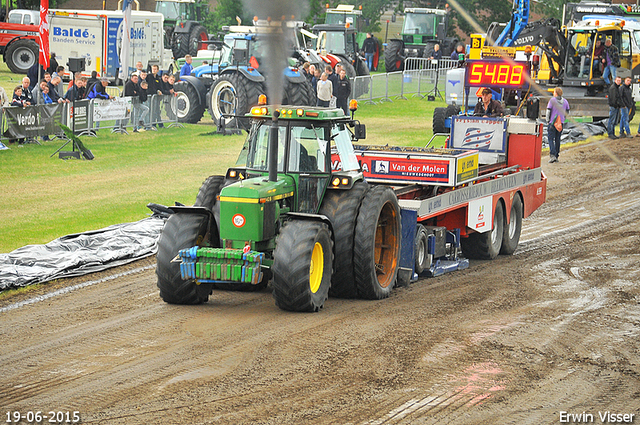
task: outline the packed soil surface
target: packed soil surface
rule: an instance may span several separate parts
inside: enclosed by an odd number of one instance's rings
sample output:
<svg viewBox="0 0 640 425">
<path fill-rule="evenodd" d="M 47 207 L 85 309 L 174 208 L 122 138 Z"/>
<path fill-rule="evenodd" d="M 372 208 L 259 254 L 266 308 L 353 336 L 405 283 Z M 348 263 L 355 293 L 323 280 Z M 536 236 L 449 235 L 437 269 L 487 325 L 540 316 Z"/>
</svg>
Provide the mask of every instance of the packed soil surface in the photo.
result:
<svg viewBox="0 0 640 425">
<path fill-rule="evenodd" d="M 543 172 L 548 176 L 547 202 L 525 221 L 519 247 L 513 256 L 500 256 L 494 261 L 471 261 L 470 268 L 394 289 L 391 298 L 379 301 L 329 299 L 319 313 L 300 314 L 278 310 L 268 290 L 253 293 L 214 291 L 208 303 L 199 306 L 171 306 L 159 298 L 153 257 L 117 269 L 59 282 L 39 288 L 42 296 L 65 287 L 55 295 L 36 298 L 37 291 L 3 300 L 1 313 L 0 404 L 4 414 L 42 411 L 49 424 L 52 412 L 79 412 L 82 424 L 552 424 L 621 422 L 626 418 L 640 424 L 640 138 L 563 146 L 559 163 L 549 164 L 543 157 Z"/>
</svg>

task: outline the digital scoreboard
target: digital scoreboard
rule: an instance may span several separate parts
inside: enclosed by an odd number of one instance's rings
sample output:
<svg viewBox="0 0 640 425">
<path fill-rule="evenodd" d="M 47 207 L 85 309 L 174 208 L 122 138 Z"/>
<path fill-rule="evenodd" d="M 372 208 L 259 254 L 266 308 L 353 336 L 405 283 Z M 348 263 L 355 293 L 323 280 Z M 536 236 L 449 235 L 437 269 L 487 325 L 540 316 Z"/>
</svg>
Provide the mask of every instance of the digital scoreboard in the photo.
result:
<svg viewBox="0 0 640 425">
<path fill-rule="evenodd" d="M 526 62 L 515 62 L 511 60 L 501 59 L 468 60 L 466 63 L 465 82 L 465 87 L 480 87 L 503 88 L 518 89 L 527 83 L 528 68 Z"/>
</svg>

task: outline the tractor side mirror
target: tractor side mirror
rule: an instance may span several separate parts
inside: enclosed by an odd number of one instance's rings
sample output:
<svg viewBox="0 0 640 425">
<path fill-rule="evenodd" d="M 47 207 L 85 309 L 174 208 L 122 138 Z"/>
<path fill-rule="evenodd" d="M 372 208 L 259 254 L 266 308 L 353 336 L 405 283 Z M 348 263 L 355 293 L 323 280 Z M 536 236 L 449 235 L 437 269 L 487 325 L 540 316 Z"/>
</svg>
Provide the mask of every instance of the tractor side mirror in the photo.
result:
<svg viewBox="0 0 640 425">
<path fill-rule="evenodd" d="M 391 22 L 395 23 L 396 21 L 396 16 L 394 13 L 391 17 Z"/>
<path fill-rule="evenodd" d="M 436 36 L 438 39 L 439 40 L 444 40 L 446 37 L 446 26 L 444 22 L 439 22 L 441 23 L 438 23 L 436 31 Z"/>
<path fill-rule="evenodd" d="M 366 139 L 366 126 L 363 124 L 355 124 L 354 129 L 354 137 L 358 140 Z"/>
</svg>

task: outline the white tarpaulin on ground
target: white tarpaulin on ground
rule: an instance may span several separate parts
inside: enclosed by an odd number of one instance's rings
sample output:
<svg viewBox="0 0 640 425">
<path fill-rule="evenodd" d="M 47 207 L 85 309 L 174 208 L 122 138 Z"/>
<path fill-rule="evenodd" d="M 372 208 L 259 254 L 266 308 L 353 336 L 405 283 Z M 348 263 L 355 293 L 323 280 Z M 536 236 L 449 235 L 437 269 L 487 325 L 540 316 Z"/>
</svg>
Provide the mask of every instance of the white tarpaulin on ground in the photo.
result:
<svg viewBox="0 0 640 425">
<path fill-rule="evenodd" d="M 132 223 L 117 224 L 103 229 L 64 236 L 44 245 L 31 245 L 19 248 L 7 254 L 0 254 L 0 290 L 50 281 L 56 279 L 77 276 L 95 272 L 122 265 L 156 253 L 158 239 L 166 220 L 154 216 Z"/>
</svg>

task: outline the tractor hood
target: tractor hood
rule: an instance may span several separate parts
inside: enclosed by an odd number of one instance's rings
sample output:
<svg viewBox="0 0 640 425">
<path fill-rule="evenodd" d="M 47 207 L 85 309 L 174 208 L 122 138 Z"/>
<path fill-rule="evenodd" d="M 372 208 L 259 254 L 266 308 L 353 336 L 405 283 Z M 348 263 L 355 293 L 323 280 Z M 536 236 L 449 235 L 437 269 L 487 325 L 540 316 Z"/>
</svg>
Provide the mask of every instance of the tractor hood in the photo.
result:
<svg viewBox="0 0 640 425">
<path fill-rule="evenodd" d="M 223 188 L 220 195 L 221 202 L 259 203 L 264 203 L 279 200 L 293 195 L 294 187 L 294 183 L 293 178 L 286 176 L 280 176 L 279 180 L 275 182 L 269 182 L 267 176 L 261 176 L 239 181 Z"/>
<path fill-rule="evenodd" d="M 219 200 L 220 210 L 220 236 L 226 248 L 243 248 L 249 241 L 252 245 L 252 249 L 258 248 L 260 241 L 267 241 L 275 236 L 279 216 L 281 211 L 279 201 L 294 196 L 294 181 L 292 177 L 280 175 L 277 181 L 269 181 L 266 176 L 252 178 L 234 183 L 222 189 Z"/>
</svg>

